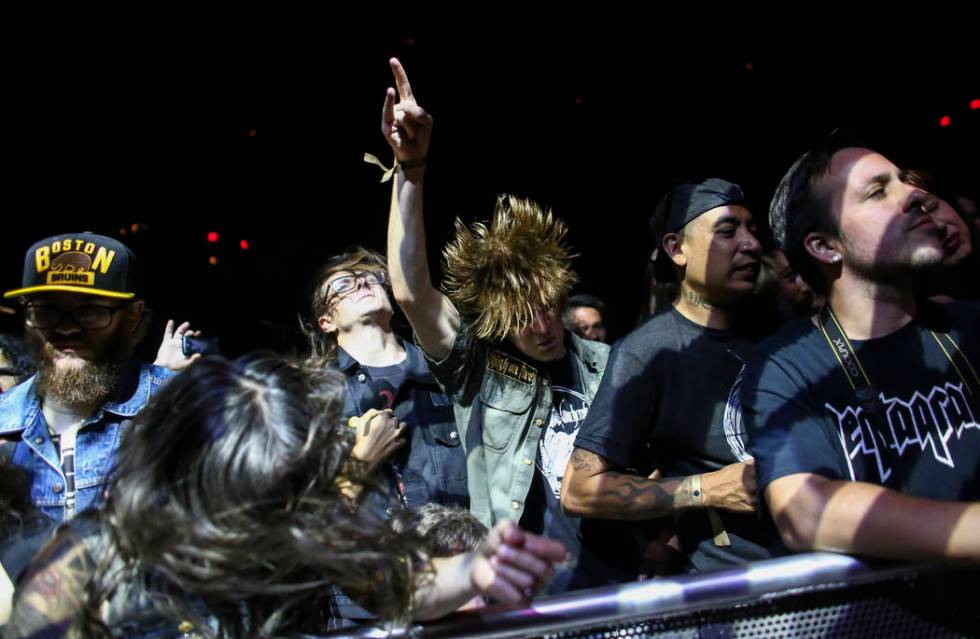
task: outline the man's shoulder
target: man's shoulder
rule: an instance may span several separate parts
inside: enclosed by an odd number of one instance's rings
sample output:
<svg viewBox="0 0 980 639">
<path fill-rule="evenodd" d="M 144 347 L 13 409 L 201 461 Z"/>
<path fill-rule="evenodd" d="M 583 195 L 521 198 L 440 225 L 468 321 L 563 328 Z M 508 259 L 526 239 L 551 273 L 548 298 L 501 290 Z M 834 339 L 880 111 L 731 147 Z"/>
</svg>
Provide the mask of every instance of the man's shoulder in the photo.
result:
<svg viewBox="0 0 980 639">
<path fill-rule="evenodd" d="M 148 364 L 140 361 L 139 365 L 141 374 L 149 376 L 154 381 L 161 384 L 169 380 L 177 374 L 175 371 L 153 364 Z"/>
<path fill-rule="evenodd" d="M 679 326 L 673 310 L 669 310 L 653 316 L 618 341 L 613 346 L 613 350 L 620 354 L 627 354 L 644 360 L 664 349 L 676 350 L 678 346 L 678 338 L 677 333 Z"/>
<path fill-rule="evenodd" d="M 158 366 L 136 360 L 136 365 L 128 369 L 135 372 L 137 378 L 134 385 L 131 372 L 119 383 L 123 386 L 116 388 L 133 389 L 129 391 L 123 391 L 117 390 L 117 398 L 122 392 L 123 398 L 105 403 L 104 408 L 108 411 L 124 417 L 132 417 L 141 410 L 149 402 L 151 397 L 169 380 L 176 375 L 174 371 Z"/>
<path fill-rule="evenodd" d="M 790 321 L 773 334 L 761 340 L 754 345 L 754 351 L 758 358 L 793 358 L 812 353 L 813 347 L 812 341 L 819 336 L 819 330 L 809 316 Z"/>
</svg>

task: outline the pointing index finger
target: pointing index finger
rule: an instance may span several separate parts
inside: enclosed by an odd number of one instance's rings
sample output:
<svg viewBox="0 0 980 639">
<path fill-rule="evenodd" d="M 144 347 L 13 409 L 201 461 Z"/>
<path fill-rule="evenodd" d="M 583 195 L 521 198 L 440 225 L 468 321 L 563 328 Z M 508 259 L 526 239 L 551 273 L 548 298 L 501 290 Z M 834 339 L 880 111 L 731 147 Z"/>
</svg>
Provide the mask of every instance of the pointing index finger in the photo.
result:
<svg viewBox="0 0 980 639">
<path fill-rule="evenodd" d="M 410 101 L 414 102 L 414 98 L 410 84 L 406 73 L 398 58 L 391 58 L 389 62 L 394 75 L 400 99 L 404 101 Z"/>
</svg>

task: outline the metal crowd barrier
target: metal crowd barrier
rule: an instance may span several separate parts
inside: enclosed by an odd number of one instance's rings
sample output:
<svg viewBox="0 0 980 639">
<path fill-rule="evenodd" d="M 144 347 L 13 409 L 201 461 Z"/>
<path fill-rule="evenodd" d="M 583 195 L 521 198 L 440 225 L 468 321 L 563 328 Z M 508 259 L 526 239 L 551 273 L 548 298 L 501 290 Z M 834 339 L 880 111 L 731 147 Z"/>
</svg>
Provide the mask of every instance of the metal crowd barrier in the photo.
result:
<svg viewBox="0 0 980 639">
<path fill-rule="evenodd" d="M 739 568 L 702 575 L 664 578 L 588 590 L 537 600 L 525 609 L 495 608 L 457 614 L 438 621 L 401 629 L 356 628 L 330 633 L 324 637 L 469 638 L 594 638 L 598 639 L 687 638 L 908 637 L 980 637 L 980 589 L 976 588 L 980 568 L 960 569 L 936 566 L 884 565 L 873 567 L 849 556 L 827 553 L 812 553 L 759 562 Z"/>
</svg>

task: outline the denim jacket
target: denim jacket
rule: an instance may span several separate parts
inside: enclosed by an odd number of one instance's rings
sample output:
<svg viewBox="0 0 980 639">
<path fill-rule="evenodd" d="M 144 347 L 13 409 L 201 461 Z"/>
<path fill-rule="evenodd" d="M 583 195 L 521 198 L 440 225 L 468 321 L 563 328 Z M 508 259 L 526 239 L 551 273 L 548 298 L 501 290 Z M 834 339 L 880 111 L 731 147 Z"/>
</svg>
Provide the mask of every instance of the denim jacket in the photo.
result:
<svg viewBox="0 0 980 639">
<path fill-rule="evenodd" d="M 397 453 L 385 469 L 388 474 L 395 473 L 400 477 L 406 505 L 412 509 L 431 502 L 468 508 L 466 461 L 450 401 L 441 391 L 420 350 L 412 343 L 402 343 L 406 351 L 405 368 L 405 380 L 393 401 L 392 408 L 396 416 L 407 423 L 409 445 Z M 342 349 L 338 349 L 337 367 L 347 376 L 347 391 L 344 413 L 345 423 L 350 416 L 359 416 L 371 409 L 385 409 L 387 405 L 367 370 Z"/>
<path fill-rule="evenodd" d="M 166 369 L 133 360 L 124 372 L 109 401 L 100 406 L 81 426 L 77 435 L 75 457 L 76 512 L 99 506 L 115 462 L 121 433 L 132 419 L 147 403 L 149 399 L 174 373 Z M 35 506 L 46 516 L 55 521 L 66 521 L 66 483 L 58 452 L 51 438 L 36 389 L 37 379 L 36 375 L 0 396 L 0 443 L 13 447 L 12 461 L 26 470 L 31 478 L 31 498 Z"/>
<path fill-rule="evenodd" d="M 436 378 L 452 400 L 462 443 L 466 451 L 471 512 L 489 527 L 504 518 L 520 521 L 534 475 L 537 451 L 543 427 L 547 424 L 552 407 L 552 392 L 546 368 L 524 355 L 508 341 L 495 343 L 474 338 L 468 323 L 463 319 L 450 353 L 441 361 L 427 360 Z M 608 345 L 583 339 L 566 330 L 566 345 L 579 371 L 587 401 L 591 403 L 604 372 L 610 349 Z"/>
</svg>

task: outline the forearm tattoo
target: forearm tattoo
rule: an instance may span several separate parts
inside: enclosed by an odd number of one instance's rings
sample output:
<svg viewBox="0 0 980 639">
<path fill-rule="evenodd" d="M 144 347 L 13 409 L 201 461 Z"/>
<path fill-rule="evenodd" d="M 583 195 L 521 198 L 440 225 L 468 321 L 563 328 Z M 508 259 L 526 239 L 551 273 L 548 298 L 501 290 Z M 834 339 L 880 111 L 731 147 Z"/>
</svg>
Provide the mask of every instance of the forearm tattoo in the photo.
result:
<svg viewBox="0 0 980 639">
<path fill-rule="evenodd" d="M 700 505 L 700 498 L 694 494 L 695 476 L 660 479 L 653 479 L 610 470 L 608 462 L 598 455 L 588 450 L 574 448 L 570 460 L 575 473 L 595 478 L 601 483 L 593 484 L 597 489 L 596 494 L 603 505 L 601 509 L 611 514 L 618 513 L 629 518 L 650 518 L 664 516 L 682 510 Z"/>
<path fill-rule="evenodd" d="M 611 488 L 602 494 L 612 500 L 620 502 L 624 510 L 647 517 L 665 516 L 697 505 L 693 492 L 693 477 L 671 478 L 655 480 L 611 471 L 605 474 L 611 484 Z"/>
</svg>

